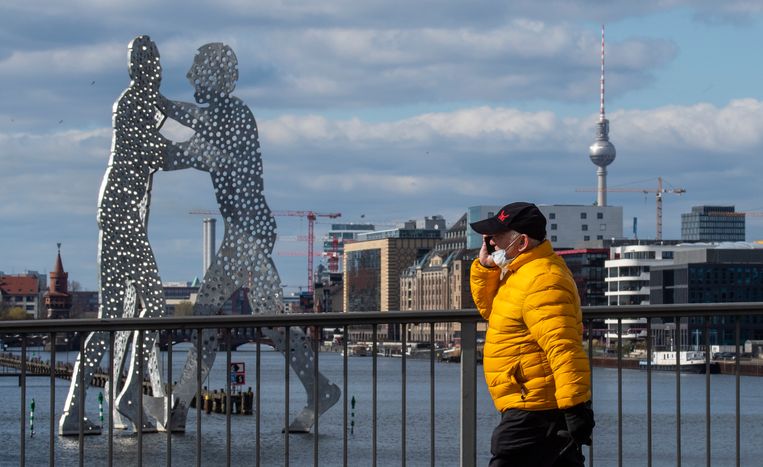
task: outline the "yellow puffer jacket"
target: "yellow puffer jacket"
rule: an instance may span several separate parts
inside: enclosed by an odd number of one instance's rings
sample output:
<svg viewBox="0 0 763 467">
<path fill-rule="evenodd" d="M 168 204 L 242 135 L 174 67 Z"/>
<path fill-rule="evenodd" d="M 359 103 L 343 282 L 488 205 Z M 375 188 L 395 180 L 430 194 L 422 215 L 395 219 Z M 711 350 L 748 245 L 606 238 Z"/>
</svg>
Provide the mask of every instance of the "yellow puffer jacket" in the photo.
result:
<svg viewBox="0 0 763 467">
<path fill-rule="evenodd" d="M 582 346 L 582 317 L 579 298 L 573 277 L 562 258 L 555 254 L 550 243 L 545 241 L 536 247 L 519 255 L 510 265 L 506 275 L 501 279 L 501 269 L 484 267 L 476 259 L 471 269 L 471 290 L 475 303 L 481 314 L 489 323 L 484 350 L 484 372 L 488 387 L 496 407 L 501 412 L 511 408 L 529 410 L 566 409 L 590 399 L 590 364 Z"/>
</svg>

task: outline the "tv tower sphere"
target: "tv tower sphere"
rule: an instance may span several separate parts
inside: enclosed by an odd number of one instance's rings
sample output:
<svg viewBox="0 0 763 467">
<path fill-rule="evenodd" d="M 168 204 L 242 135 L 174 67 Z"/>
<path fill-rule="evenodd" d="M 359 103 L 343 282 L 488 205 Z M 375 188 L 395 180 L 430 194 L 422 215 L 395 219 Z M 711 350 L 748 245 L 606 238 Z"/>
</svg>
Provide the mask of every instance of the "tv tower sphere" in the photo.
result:
<svg viewBox="0 0 763 467">
<path fill-rule="evenodd" d="M 590 146 L 589 151 L 591 161 L 597 166 L 601 167 L 605 167 L 612 163 L 616 156 L 616 150 L 614 146 L 609 140 L 608 136 L 609 130 L 609 121 L 605 118 L 597 122 L 598 132 L 595 142 Z"/>
</svg>

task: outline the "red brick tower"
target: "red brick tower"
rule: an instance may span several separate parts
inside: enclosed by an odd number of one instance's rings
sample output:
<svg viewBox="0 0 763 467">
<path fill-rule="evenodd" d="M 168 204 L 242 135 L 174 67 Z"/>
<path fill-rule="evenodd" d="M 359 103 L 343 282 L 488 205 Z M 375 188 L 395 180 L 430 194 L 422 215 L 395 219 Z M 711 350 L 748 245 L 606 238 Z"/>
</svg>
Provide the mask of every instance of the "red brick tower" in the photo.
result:
<svg viewBox="0 0 763 467">
<path fill-rule="evenodd" d="M 44 298 L 45 304 L 47 311 L 47 318 L 51 319 L 68 318 L 72 305 L 72 301 L 71 296 L 68 292 L 68 274 L 64 271 L 60 254 L 60 249 L 61 243 L 57 243 L 58 251 L 54 270 L 49 273 L 49 289 Z"/>
</svg>

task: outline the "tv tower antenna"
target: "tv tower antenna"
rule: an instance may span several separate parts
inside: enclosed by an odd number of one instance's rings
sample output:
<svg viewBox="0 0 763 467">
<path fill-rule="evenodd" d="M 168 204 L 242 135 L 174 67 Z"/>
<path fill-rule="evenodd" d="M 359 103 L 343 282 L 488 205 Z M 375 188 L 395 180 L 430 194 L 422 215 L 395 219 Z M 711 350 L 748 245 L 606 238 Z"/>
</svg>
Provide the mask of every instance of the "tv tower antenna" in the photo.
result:
<svg viewBox="0 0 763 467">
<path fill-rule="evenodd" d="M 605 115 L 605 28 L 602 23 L 601 30 L 601 57 L 600 92 L 600 121 L 606 120 Z"/>
</svg>

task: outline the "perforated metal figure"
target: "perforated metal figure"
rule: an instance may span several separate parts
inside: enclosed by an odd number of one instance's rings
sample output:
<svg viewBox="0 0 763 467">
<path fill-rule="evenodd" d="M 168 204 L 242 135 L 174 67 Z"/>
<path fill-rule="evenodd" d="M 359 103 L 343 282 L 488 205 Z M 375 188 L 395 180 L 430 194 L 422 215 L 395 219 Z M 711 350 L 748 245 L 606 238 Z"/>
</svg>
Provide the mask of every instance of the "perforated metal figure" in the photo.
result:
<svg viewBox="0 0 763 467">
<path fill-rule="evenodd" d="M 146 226 L 153 173 L 161 166 L 168 141 L 159 134 L 156 103 L 161 79 L 161 70 L 157 47 L 148 36 L 139 36 L 130 43 L 128 55 L 131 83 L 113 106 L 113 137 L 110 157 L 100 190 L 97 219 L 99 228 L 98 271 L 100 288 L 99 303 L 99 317 L 108 319 L 136 315 L 156 317 L 165 314 L 164 295 L 154 256 L 147 237 Z M 63 413 L 59 423 L 59 433 L 63 435 L 75 435 L 79 433 L 81 421 L 85 434 L 99 433 L 101 429 L 86 417 L 80 421 L 78 415 L 78 407 L 80 403 L 79 362 L 84 359 L 84 378 L 83 399 L 94 371 L 99 365 L 108 347 L 108 333 L 101 331 L 86 336 L 84 352 L 78 355 Z M 131 421 L 134 429 L 139 417 L 138 395 L 143 381 L 138 360 L 131 358 L 125 383 L 115 401 L 116 409 Z M 149 361 L 156 337 L 156 333 L 146 333 L 142 342 L 138 342 L 136 332 L 132 340 L 132 356 L 136 355 L 137 346 L 142 344 L 143 368 L 149 370 L 154 388 L 162 390 L 161 377 L 155 357 Z M 131 333 L 121 333 L 116 337 L 113 381 L 119 381 L 123 366 L 123 358 Z M 148 417 L 144 417 L 143 430 L 153 429 Z"/>
<path fill-rule="evenodd" d="M 195 134 L 188 141 L 174 144 L 168 148 L 165 170 L 192 168 L 209 172 L 225 227 L 224 239 L 214 261 L 206 272 L 194 309 L 195 314 L 208 315 L 217 313 L 234 292 L 243 287 L 248 287 L 248 297 L 253 313 L 277 313 L 283 311 L 281 282 L 271 256 L 276 237 L 276 223 L 263 195 L 262 163 L 255 119 L 247 105 L 232 95 L 238 76 L 237 60 L 232 48 L 221 43 L 210 43 L 199 48 L 187 77 L 194 88 L 195 101 L 207 107 L 200 107 L 193 104 L 160 100 L 160 106 L 167 116 L 194 130 Z M 197 362 L 202 365 L 202 378 L 206 376 L 214 361 L 217 344 L 214 329 L 203 333 L 200 361 L 194 349 L 190 351 L 179 384 L 174 392 L 175 402 L 170 426 L 174 430 L 184 429 L 189 403 L 195 393 Z M 290 431 L 309 431 L 315 420 L 313 353 L 308 339 L 300 328 L 291 328 L 291 365 L 307 391 L 307 405 L 289 427 Z M 320 414 L 336 403 L 340 394 L 338 387 L 319 374 L 318 388 Z M 264 334 L 273 340 L 275 347 L 283 352 L 286 346 L 284 329 L 263 329 Z"/>
</svg>

